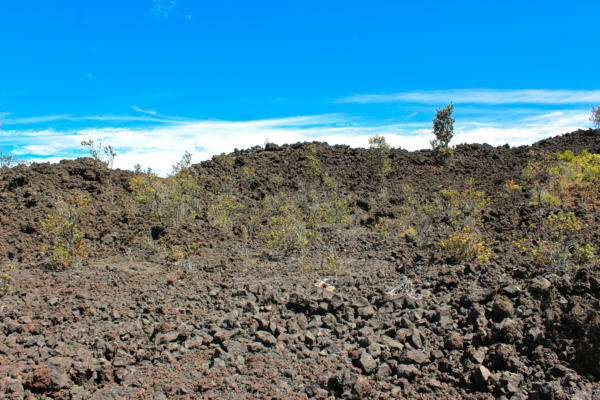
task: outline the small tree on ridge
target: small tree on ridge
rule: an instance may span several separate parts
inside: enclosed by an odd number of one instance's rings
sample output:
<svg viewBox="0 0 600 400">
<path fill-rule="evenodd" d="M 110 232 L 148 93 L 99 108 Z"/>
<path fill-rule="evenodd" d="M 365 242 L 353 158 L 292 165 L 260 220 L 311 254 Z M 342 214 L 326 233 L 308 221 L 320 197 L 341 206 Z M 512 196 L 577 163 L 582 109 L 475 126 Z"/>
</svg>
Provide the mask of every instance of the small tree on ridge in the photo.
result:
<svg viewBox="0 0 600 400">
<path fill-rule="evenodd" d="M 444 108 L 436 110 L 436 115 L 433 121 L 433 132 L 436 138 L 430 142 L 436 158 L 444 161 L 452 152 L 449 144 L 453 136 L 453 125 L 456 119 L 452 117 L 453 109 L 453 104 L 451 103 Z"/>
<path fill-rule="evenodd" d="M 600 127 L 600 106 L 596 107 L 598 108 L 594 108 L 592 107 L 590 118 L 596 129 L 599 129 Z"/>
</svg>

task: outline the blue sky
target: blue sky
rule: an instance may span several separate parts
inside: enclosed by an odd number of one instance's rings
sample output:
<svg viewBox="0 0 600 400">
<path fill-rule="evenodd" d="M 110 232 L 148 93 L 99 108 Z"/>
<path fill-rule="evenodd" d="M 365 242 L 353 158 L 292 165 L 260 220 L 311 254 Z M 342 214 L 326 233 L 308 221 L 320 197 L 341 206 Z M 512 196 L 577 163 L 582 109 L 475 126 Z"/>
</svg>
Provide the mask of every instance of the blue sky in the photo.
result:
<svg viewBox="0 0 600 400">
<path fill-rule="evenodd" d="M 344 1 L 227 1 L 211 2 L 184 0 L 80 1 L 18 1 L 0 2 L 0 150 L 26 159 L 52 161 L 86 154 L 79 141 L 90 138 L 113 145 L 119 152 L 114 165 L 128 169 L 138 162 L 164 173 L 187 150 L 193 152 L 195 162 L 215 154 L 271 141 L 281 143 L 315 139 L 366 147 L 368 137 L 382 133 L 392 145 L 410 149 L 428 148 L 435 109 L 451 101 L 455 102 L 456 132 L 454 143 L 473 142 L 524 144 L 579 128 L 588 128 L 590 108 L 600 104 L 599 54 L 597 50 L 599 1 L 458 2 Z"/>
</svg>

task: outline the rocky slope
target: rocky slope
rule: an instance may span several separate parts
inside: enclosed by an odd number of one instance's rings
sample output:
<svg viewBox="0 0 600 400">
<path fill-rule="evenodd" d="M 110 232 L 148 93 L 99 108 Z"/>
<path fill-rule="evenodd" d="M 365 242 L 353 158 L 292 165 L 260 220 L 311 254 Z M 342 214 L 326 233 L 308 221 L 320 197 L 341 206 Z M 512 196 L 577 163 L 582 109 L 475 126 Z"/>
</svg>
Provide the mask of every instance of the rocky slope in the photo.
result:
<svg viewBox="0 0 600 400">
<path fill-rule="evenodd" d="M 374 208 L 371 200 L 377 187 L 368 170 L 369 151 L 319 143 L 245 150 L 192 167 L 203 182 L 206 194 L 197 199 L 201 214 L 177 226 L 161 227 L 151 212 L 132 206 L 129 184 L 134 173 L 110 170 L 90 158 L 4 169 L 0 172 L 0 254 L 4 255 L 3 265 L 14 264 L 12 287 L 0 300 L 0 398 L 118 399 L 185 398 L 213 399 L 396 398 L 535 399 L 600 398 L 600 274 L 596 260 L 578 269 L 548 269 L 533 262 L 530 254 L 514 247 L 512 234 L 522 232 L 522 222 L 536 220 L 539 210 L 529 204 L 529 194 L 507 197 L 503 187 L 508 180 L 518 180 L 532 153 L 565 151 L 600 153 L 600 131 L 580 131 L 517 148 L 460 144 L 448 165 L 438 165 L 429 151 L 413 152 L 393 149 L 385 205 Z M 303 200 L 307 188 L 304 166 L 314 148 L 322 166 L 336 181 L 337 196 L 352 196 L 356 202 L 351 224 L 330 224 L 319 229 L 322 237 L 333 238 L 346 267 L 336 275 L 318 268 L 307 271 L 297 255 L 277 253 L 253 235 L 245 245 L 237 225 L 226 231 L 212 225 L 209 211 L 221 182 L 233 182 L 227 190 L 244 200 L 239 220 L 247 223 L 270 195 L 284 192 Z M 466 178 L 472 178 L 472 190 L 484 191 L 490 200 L 481 217 L 493 251 L 490 262 L 455 262 L 438 244 L 445 231 L 435 228 L 423 245 L 400 237 L 382 237 L 375 226 L 386 218 L 397 218 L 408 200 L 402 188 L 410 183 L 417 198 L 426 199 L 443 188 L 464 189 Z M 91 202 L 81 224 L 90 256 L 79 266 L 62 270 L 50 268 L 39 221 L 55 210 L 57 198 L 75 190 L 90 194 Z M 600 248 L 600 211 L 572 204 L 568 209 L 587 223 L 577 237 Z M 161 238 L 184 244 L 199 243 L 193 255 L 177 260 L 164 255 L 159 244 Z"/>
</svg>

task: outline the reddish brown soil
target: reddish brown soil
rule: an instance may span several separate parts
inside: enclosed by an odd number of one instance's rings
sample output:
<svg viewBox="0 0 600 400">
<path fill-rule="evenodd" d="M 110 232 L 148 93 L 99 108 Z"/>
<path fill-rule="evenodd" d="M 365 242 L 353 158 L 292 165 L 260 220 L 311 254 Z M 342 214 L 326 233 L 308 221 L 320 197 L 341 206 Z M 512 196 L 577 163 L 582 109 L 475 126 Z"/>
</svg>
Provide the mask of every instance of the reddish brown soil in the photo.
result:
<svg viewBox="0 0 600 400">
<path fill-rule="evenodd" d="M 189 398 L 210 399 L 403 398 L 432 399 L 535 399 L 600 398 L 600 274 L 598 261 L 577 270 L 552 271 L 534 264 L 529 253 L 519 251 L 512 242 L 512 233 L 521 233 L 521 223 L 536 220 L 538 213 L 526 193 L 510 198 L 503 191 L 508 179 L 518 180 L 533 152 L 574 150 L 600 153 L 600 131 L 579 131 L 519 148 L 459 145 L 448 165 L 437 165 L 429 151 L 392 150 L 386 207 L 374 212 L 367 203 L 376 188 L 367 168 L 368 150 L 316 143 L 322 171 L 327 171 L 340 184 L 340 194 L 357 197 L 355 225 L 323 228 L 323 235 L 338 238 L 338 249 L 348 261 L 345 274 L 329 278 L 334 290 L 314 286 L 325 275 L 305 271 L 295 257 L 273 253 L 256 238 L 249 242 L 249 260 L 244 257 L 239 230 L 225 232 L 209 225 L 206 211 L 182 226 L 163 229 L 148 211 L 131 212 L 130 171 L 112 171 L 91 158 L 2 169 L 0 175 L 0 263 L 15 266 L 11 290 L 0 299 L 0 398 L 116 399 Z M 473 178 L 473 189 L 484 191 L 491 200 L 483 216 L 486 236 L 493 241 L 493 260 L 484 264 L 453 262 L 438 245 L 442 233 L 436 229 L 423 247 L 403 239 L 380 239 L 373 226 L 383 216 L 394 217 L 405 200 L 401 187 L 410 183 L 419 198 L 426 198 L 443 188 L 464 189 L 465 178 Z M 193 166 L 197 174 L 205 176 L 206 195 L 196 200 L 207 210 L 215 189 L 228 175 L 236 183 L 229 189 L 244 199 L 244 216 L 249 216 L 269 194 L 284 191 L 301 198 L 305 190 L 304 164 L 309 151 L 309 143 L 234 152 L 232 166 L 214 160 Z M 77 190 L 91 195 L 90 207 L 81 224 L 90 255 L 79 267 L 60 270 L 51 268 L 40 229 L 40 219 L 54 211 L 58 197 Z M 600 213 L 597 207 L 569 206 L 588 225 L 577 234 L 579 239 L 600 249 Z M 200 253 L 185 261 L 171 261 L 162 256 L 157 244 L 161 237 L 183 245 L 201 241 Z M 388 292 L 404 279 L 410 279 L 414 291 Z M 274 174 L 282 175 L 281 185 L 273 183 Z"/>
</svg>

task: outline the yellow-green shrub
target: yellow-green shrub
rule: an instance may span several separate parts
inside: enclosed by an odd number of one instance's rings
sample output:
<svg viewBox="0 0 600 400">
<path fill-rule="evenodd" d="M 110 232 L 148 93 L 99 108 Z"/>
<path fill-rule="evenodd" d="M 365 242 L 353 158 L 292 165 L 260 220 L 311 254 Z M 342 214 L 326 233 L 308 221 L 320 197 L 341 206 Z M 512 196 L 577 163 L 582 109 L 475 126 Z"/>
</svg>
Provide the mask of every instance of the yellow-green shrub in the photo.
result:
<svg viewBox="0 0 600 400">
<path fill-rule="evenodd" d="M 459 261 L 467 261 L 488 262 L 491 257 L 491 249 L 486 245 L 486 241 L 482 238 L 479 232 L 473 227 L 467 226 L 453 232 L 449 237 L 449 238 L 441 242 L 441 247 L 448 251 L 449 254 Z"/>
<path fill-rule="evenodd" d="M 349 224 L 352 222 L 352 215 L 354 207 L 354 202 L 340 198 L 334 195 L 330 200 L 317 205 L 315 216 L 317 221 L 326 223 Z"/>
<path fill-rule="evenodd" d="M 55 213 L 51 215 L 47 215 L 41 222 L 41 226 L 42 236 L 50 240 L 52 246 L 44 246 L 44 250 L 52 250 L 52 254 L 53 264 L 58 267 L 72 266 L 78 260 L 86 256 L 84 237 L 83 233 L 79 230 L 79 225 L 82 215 L 86 212 L 89 202 L 89 195 L 84 195 L 80 193 L 76 193 L 59 201 Z"/>
<path fill-rule="evenodd" d="M 176 226 L 187 220 L 194 219 L 198 212 L 197 199 L 201 192 L 201 188 L 196 177 L 191 168 L 191 154 L 186 152 L 180 161 L 174 165 L 172 174 L 163 180 L 150 170 L 143 172 L 140 167 L 136 166 L 135 175 L 130 182 L 130 188 L 134 201 L 147 207 L 159 220 L 162 225 L 172 224 Z"/>
<path fill-rule="evenodd" d="M 294 200 L 290 198 L 287 194 L 282 193 L 277 196 L 267 198 L 263 203 L 262 212 L 267 221 L 267 225 L 261 236 L 264 242 L 270 247 L 281 250 L 285 253 L 294 252 L 298 252 L 304 257 L 308 248 L 320 239 L 318 233 L 310 227 L 305 220 L 305 216 Z"/>
<path fill-rule="evenodd" d="M 438 196 L 433 202 L 431 212 L 442 216 L 445 222 L 455 227 L 459 228 L 463 226 L 475 225 L 479 225 L 482 212 L 489 202 L 486 197 L 484 192 L 472 190 L 468 188 L 462 191 L 450 189 L 443 189 L 439 191 Z"/>
<path fill-rule="evenodd" d="M 11 272 L 14 268 L 14 267 L 11 263 L 8 267 L 4 267 L 0 268 L 0 297 L 4 296 L 9 291 L 11 283 L 13 279 Z"/>
<path fill-rule="evenodd" d="M 556 213 L 552 212 L 539 224 L 529 224 L 527 237 L 514 241 L 520 249 L 531 252 L 533 258 L 538 264 L 549 266 L 554 269 L 558 269 L 563 268 L 569 265 L 583 265 L 590 262 L 594 258 L 595 248 L 588 244 L 583 244 L 579 243 L 576 233 L 584 227 L 583 223 L 577 219 L 574 213 L 560 211 Z"/>
<path fill-rule="evenodd" d="M 585 150 L 576 156 L 569 149 L 564 152 L 553 155 L 547 154 L 535 155 L 534 159 L 528 163 L 527 167 L 523 170 L 522 177 L 528 188 L 534 191 L 535 195 L 534 204 L 539 204 L 543 206 L 557 206 L 561 203 L 570 204 L 583 202 L 583 206 L 593 206 L 598 207 L 598 197 L 600 193 L 600 154 L 593 154 Z M 552 197 L 552 202 L 548 203 L 548 196 L 553 196 L 559 200 L 559 204 Z"/>
<path fill-rule="evenodd" d="M 327 254 L 323 257 L 322 262 L 322 272 L 328 274 L 333 273 L 335 276 L 342 275 L 345 273 L 347 266 L 347 262 L 346 257 L 340 257 L 336 248 L 331 244 L 328 249 Z"/>
<path fill-rule="evenodd" d="M 321 174 L 320 161 L 317 155 L 316 145 L 311 145 L 309 148 L 309 154 L 307 155 L 304 170 L 305 176 L 307 180 L 309 187 L 313 187 L 319 182 L 321 178 Z"/>
<path fill-rule="evenodd" d="M 229 195 L 218 198 L 216 202 L 210 206 L 208 213 L 209 220 L 212 225 L 221 229 L 230 229 L 233 225 L 233 220 L 239 212 L 239 210 L 243 208 L 243 205 L 240 201 L 237 196 Z"/>
<path fill-rule="evenodd" d="M 383 136 L 376 135 L 368 139 L 369 145 L 369 152 L 370 152 L 368 164 L 369 169 L 374 180 L 377 184 L 379 188 L 383 187 L 385 184 L 385 178 L 391 171 L 391 162 L 390 158 L 391 148 Z"/>
</svg>

